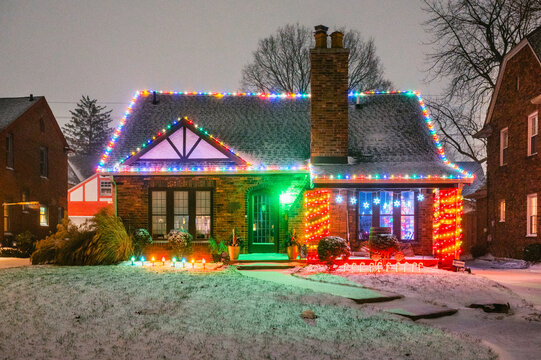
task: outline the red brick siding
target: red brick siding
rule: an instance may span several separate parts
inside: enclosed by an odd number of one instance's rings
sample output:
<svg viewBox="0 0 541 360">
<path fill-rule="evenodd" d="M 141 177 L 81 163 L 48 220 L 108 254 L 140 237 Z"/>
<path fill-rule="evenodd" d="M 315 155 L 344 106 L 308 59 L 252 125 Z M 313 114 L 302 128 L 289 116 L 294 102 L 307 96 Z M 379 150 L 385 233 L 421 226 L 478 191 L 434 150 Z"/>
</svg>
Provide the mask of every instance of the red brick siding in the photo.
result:
<svg viewBox="0 0 541 360">
<path fill-rule="evenodd" d="M 490 122 L 493 131 L 488 140 L 487 152 L 488 156 L 487 168 L 488 214 L 488 230 L 490 242 L 490 251 L 496 256 L 521 256 L 522 249 L 526 244 L 539 241 L 539 237 L 526 237 L 526 200 L 527 194 L 536 193 L 541 197 L 541 155 L 527 156 L 527 119 L 530 114 L 539 109 L 539 106 L 531 103 L 531 99 L 541 94 L 541 65 L 528 45 L 507 62 L 505 70 Z M 500 167 L 500 130 L 509 127 L 509 144 L 507 165 Z M 506 217 L 505 222 L 499 222 L 499 212 L 498 205 L 501 198 L 506 200 Z M 538 201 L 538 214 L 541 214 L 541 202 Z M 515 87 L 519 76 L 520 88 Z M 538 229 L 541 222 L 538 216 Z"/>
<path fill-rule="evenodd" d="M 58 207 L 62 207 L 67 214 L 67 156 L 65 152 L 65 140 L 45 99 L 41 97 L 39 100 L 0 134 L 0 203 L 21 201 L 23 189 L 28 191 L 28 201 L 37 201 L 48 206 L 49 210 L 49 226 L 39 226 L 39 210 L 30 210 L 24 214 L 21 207 L 11 207 L 10 211 L 11 219 L 11 233 L 16 234 L 29 230 L 39 238 L 45 237 L 48 233 L 56 231 L 56 226 L 58 222 Z M 6 137 L 9 133 L 13 134 L 14 170 L 6 169 Z M 40 173 L 40 146 L 46 146 L 48 150 L 48 178 L 41 178 Z M 40 118 L 43 118 L 45 126 L 43 133 L 40 129 Z M 0 208 L 2 218 L 0 236 L 3 236 L 3 212 Z"/>
</svg>

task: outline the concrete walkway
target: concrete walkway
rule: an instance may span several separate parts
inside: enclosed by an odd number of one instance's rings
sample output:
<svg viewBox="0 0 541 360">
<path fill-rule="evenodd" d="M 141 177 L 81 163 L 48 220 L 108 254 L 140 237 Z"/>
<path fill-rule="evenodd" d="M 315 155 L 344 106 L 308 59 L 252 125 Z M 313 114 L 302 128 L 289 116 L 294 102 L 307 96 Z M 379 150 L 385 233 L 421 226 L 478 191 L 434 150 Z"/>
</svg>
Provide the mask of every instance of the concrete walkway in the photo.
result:
<svg viewBox="0 0 541 360">
<path fill-rule="evenodd" d="M 537 310 L 541 310 L 541 264 L 537 264 L 527 269 L 480 269 L 472 268 L 472 272 L 473 274 L 487 278 L 502 284 L 521 296 L 529 302 L 532 303 Z"/>
<path fill-rule="evenodd" d="M 12 258 L 8 257 L 4 258 L 5 257 L 0 257 L 0 269 L 5 268 L 17 267 L 24 266 L 30 266 L 31 264 L 30 259 L 28 258 Z"/>
</svg>

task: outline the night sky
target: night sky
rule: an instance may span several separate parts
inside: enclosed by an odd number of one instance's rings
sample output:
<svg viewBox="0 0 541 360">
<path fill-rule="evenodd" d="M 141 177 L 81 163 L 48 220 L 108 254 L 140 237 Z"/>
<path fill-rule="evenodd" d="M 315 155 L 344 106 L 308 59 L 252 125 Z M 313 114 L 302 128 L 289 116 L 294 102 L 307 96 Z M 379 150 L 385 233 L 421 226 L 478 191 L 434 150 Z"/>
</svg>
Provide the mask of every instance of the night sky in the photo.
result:
<svg viewBox="0 0 541 360">
<path fill-rule="evenodd" d="M 378 53 L 385 67 L 385 74 L 394 84 L 397 89 L 418 89 L 424 94 L 438 94 L 441 90 L 441 84 L 425 84 L 423 70 L 428 68 L 423 55 L 430 50 L 424 43 L 429 39 L 421 24 L 428 17 L 421 9 L 421 2 L 417 0 L 292 1 L 233 1 L 120 1 L 100 0 L 86 1 L 64 0 L 52 1 L 0 0 L 0 97 L 26 96 L 31 93 L 45 96 L 60 124 L 68 120 L 69 113 L 82 94 L 88 94 L 113 109 L 114 120 L 118 120 L 134 91 L 140 89 L 220 91 L 234 91 L 240 88 L 241 68 L 248 62 L 260 39 L 274 32 L 279 26 L 297 22 L 309 26 L 324 24 L 333 29 L 341 26 L 360 30 L 364 37 L 374 37 Z"/>
</svg>

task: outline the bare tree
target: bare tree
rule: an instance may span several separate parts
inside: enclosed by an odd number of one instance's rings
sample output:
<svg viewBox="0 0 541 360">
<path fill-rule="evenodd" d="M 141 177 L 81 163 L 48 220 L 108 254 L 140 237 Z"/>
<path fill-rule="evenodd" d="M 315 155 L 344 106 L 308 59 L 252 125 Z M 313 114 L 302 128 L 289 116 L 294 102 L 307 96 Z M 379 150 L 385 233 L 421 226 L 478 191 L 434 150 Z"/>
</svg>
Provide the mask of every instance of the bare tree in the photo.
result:
<svg viewBox="0 0 541 360">
<path fill-rule="evenodd" d="M 431 44 L 433 51 L 426 57 L 430 64 L 428 81 L 450 81 L 442 96 L 428 101 L 435 119 L 444 135 L 444 141 L 453 147 L 456 152 L 467 158 L 480 163 L 486 161 L 485 143 L 472 137 L 483 126 L 484 114 L 496 83 L 497 76 L 505 55 L 509 51 L 523 38 L 541 24 L 541 0 L 424 0 L 424 10 L 431 16 L 424 24 L 427 30 L 432 36 Z"/>
<path fill-rule="evenodd" d="M 253 61 L 243 68 L 242 75 L 242 85 L 244 89 L 265 92 L 309 92 L 310 86 L 310 66 L 309 51 L 314 45 L 312 32 L 308 27 L 297 24 L 289 24 L 278 29 L 276 33 L 259 41 L 258 49 L 253 53 Z M 391 87 L 391 82 L 383 78 L 383 67 L 379 58 L 376 54 L 376 49 L 373 38 L 365 42 L 362 38 L 360 32 L 354 30 L 344 31 L 344 46 L 350 49 L 349 62 L 349 89 L 354 90 L 385 90 Z"/>
</svg>

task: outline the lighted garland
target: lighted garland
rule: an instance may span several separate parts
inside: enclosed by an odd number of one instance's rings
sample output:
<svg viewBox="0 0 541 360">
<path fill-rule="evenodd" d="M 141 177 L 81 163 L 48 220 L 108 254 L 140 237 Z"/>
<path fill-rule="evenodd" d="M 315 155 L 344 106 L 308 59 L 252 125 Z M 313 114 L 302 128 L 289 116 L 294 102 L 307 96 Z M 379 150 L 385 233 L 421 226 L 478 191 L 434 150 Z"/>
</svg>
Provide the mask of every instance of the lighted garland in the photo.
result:
<svg viewBox="0 0 541 360">
<path fill-rule="evenodd" d="M 327 189 L 323 189 L 321 190 L 309 190 L 305 192 L 304 197 L 305 219 L 304 217 L 305 233 L 305 242 L 308 252 L 307 256 L 308 260 L 315 260 L 317 257 L 317 245 L 320 239 L 330 234 L 330 205 L 331 191 Z"/>
<path fill-rule="evenodd" d="M 439 261 L 441 267 L 450 268 L 452 265 L 452 260 L 458 257 L 462 251 L 461 249 L 462 241 L 462 225 L 463 203 L 460 189 L 445 189 L 437 190 L 436 188 L 434 199 L 434 217 L 433 236 L 434 242 L 433 249 L 435 254 Z"/>
<path fill-rule="evenodd" d="M 139 96 L 148 96 L 153 93 L 169 95 L 188 96 L 208 96 L 220 98 L 225 96 L 232 97 L 258 97 L 264 99 L 296 99 L 310 98 L 311 94 L 299 93 L 283 93 L 279 94 L 273 93 L 249 92 L 218 92 L 196 91 L 162 91 L 142 90 L 135 93 L 125 113 L 106 148 L 97 168 L 98 172 L 116 172 L 120 171 L 133 172 L 178 172 L 205 171 L 238 171 L 231 167 L 206 167 L 210 170 L 199 170 L 203 167 L 187 167 L 181 168 L 159 167 L 136 171 L 119 169 L 118 165 L 112 168 L 103 168 L 108 159 L 111 152 Z M 448 160 L 434 128 L 434 125 L 424 101 L 418 91 L 382 91 L 350 92 L 347 96 L 352 97 L 391 94 L 402 94 L 416 97 L 420 105 L 424 118 L 441 159 L 447 166 L 460 173 L 467 178 L 472 178 L 473 175 Z M 365 175 L 361 174 L 347 175 L 337 175 L 319 177 L 312 174 L 312 180 L 327 179 L 362 180 L 366 179 L 385 180 L 408 179 L 460 179 L 460 176 L 446 175 L 411 175 L 405 174 L 391 175 L 383 174 Z M 204 134 L 238 157 L 236 153 L 196 124 L 195 126 Z M 275 166 L 261 166 L 249 167 L 248 171 L 259 171 L 276 170 Z M 299 170 L 299 165 L 277 167 L 280 170 Z M 121 162 L 135 155 L 140 149 L 132 151 Z M 156 139 L 150 139 L 140 146 L 144 147 Z M 167 128 L 157 134 L 166 133 Z"/>
</svg>

